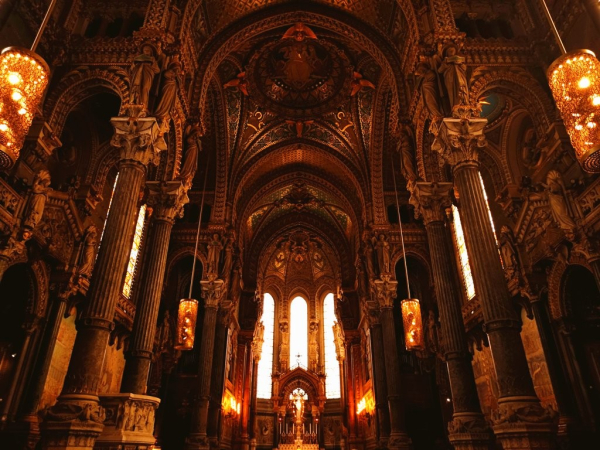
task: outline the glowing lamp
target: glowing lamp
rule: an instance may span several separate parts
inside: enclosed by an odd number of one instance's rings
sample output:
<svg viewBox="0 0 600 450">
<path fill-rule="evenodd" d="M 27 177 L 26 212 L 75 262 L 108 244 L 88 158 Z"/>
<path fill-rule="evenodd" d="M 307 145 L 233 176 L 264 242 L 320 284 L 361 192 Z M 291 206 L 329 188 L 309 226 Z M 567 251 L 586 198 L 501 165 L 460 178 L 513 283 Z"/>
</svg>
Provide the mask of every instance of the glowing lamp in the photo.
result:
<svg viewBox="0 0 600 450">
<path fill-rule="evenodd" d="M 36 112 L 41 102 L 46 87 L 47 87 L 50 71 L 46 63 L 39 55 L 29 50 L 17 47 L 7 47 L 0 55 L 0 170 L 7 169 L 11 167 L 17 159 Z"/>
<path fill-rule="evenodd" d="M 179 304 L 177 326 L 177 341 L 175 345 L 175 349 L 180 350 L 192 350 L 194 345 L 196 323 L 198 310 L 198 301 L 194 299 L 181 299 Z"/>
<path fill-rule="evenodd" d="M 600 172 L 600 108 L 600 63 L 591 50 L 577 50 L 564 54 L 551 64 L 547 73 L 550 88 L 576 153 L 577 158 L 583 169 L 589 172 Z"/>
<path fill-rule="evenodd" d="M 405 337 L 405 343 L 407 350 L 415 350 L 424 348 L 424 340 L 419 299 L 404 299 L 401 303 L 401 307 L 403 322 Z"/>
</svg>

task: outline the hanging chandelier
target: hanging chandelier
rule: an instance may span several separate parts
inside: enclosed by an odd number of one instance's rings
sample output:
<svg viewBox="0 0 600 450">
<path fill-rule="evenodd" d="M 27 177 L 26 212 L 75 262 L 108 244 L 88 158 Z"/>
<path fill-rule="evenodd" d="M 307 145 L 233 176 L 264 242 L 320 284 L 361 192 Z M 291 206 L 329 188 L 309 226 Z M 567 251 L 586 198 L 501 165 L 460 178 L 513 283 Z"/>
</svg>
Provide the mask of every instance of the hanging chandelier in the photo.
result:
<svg viewBox="0 0 600 450">
<path fill-rule="evenodd" d="M 543 8 L 562 54 L 549 67 L 547 73 L 550 88 L 568 133 L 578 161 L 585 171 L 593 173 L 600 173 L 600 63 L 593 52 L 589 50 L 578 50 L 567 52 L 546 4 L 545 0 L 542 0 Z"/>
<path fill-rule="evenodd" d="M 7 170 L 15 163 L 18 158 L 26 136 L 31 126 L 33 119 L 40 104 L 50 76 L 50 69 L 44 60 L 35 52 L 54 7 L 56 0 L 52 0 L 32 46 L 30 50 L 18 47 L 9 47 L 4 49 L 0 55 L 0 170 Z"/>
<path fill-rule="evenodd" d="M 207 159 L 205 176 L 204 177 L 203 188 L 195 244 L 188 298 L 181 299 L 178 306 L 177 327 L 177 339 L 174 348 L 178 350 L 192 350 L 194 346 L 196 325 L 198 310 L 198 301 L 192 298 L 192 292 L 196 265 L 202 218 L 208 174 L 208 164 L 210 160 L 210 154 Z"/>
<path fill-rule="evenodd" d="M 401 220 L 395 171 L 393 158 L 392 154 L 392 169 L 398 220 L 400 230 L 401 244 L 403 256 L 405 277 L 408 297 L 401 301 L 401 309 L 405 340 L 405 346 L 408 351 L 425 349 L 420 304 L 419 300 L 411 297 L 410 286 L 407 265 L 407 261 L 404 242 L 402 222 Z"/>
</svg>

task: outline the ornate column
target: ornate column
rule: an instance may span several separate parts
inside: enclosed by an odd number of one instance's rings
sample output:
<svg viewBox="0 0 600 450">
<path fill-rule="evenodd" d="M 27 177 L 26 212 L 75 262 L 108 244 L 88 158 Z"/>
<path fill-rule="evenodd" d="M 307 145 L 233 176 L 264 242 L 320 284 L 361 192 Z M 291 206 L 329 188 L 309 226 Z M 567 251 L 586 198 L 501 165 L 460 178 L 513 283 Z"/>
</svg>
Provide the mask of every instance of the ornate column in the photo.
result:
<svg viewBox="0 0 600 450">
<path fill-rule="evenodd" d="M 404 403 L 400 392 L 401 375 L 397 349 L 393 313 L 393 306 L 397 293 L 397 281 L 390 279 L 390 275 L 383 274 L 381 278 L 374 280 L 371 286 L 373 298 L 378 302 L 380 309 L 380 318 L 384 344 L 385 366 L 391 429 L 387 448 L 394 449 L 411 449 L 411 440 L 406 432 Z"/>
<path fill-rule="evenodd" d="M 436 183 L 418 182 L 412 194 L 411 204 L 415 205 L 415 216 L 423 218 L 427 232 L 436 297 L 438 302 L 439 314 L 443 339 L 443 348 L 449 376 L 453 403 L 453 419 L 449 424 L 449 439 L 456 450 L 487 450 L 491 448 L 493 437 L 490 429 L 482 414 L 471 363 L 472 357 L 468 349 L 461 309 L 461 297 L 458 283 L 456 261 L 451 247 L 450 237 L 444 223 L 445 209 L 451 205 L 450 194 L 453 187 L 451 183 Z"/>
<path fill-rule="evenodd" d="M 378 437 L 377 448 L 387 448 L 390 431 L 390 420 L 386 374 L 385 366 L 384 345 L 383 335 L 380 320 L 380 312 L 377 303 L 372 301 L 366 301 L 367 304 L 364 312 L 367 317 L 371 339 L 372 341 L 366 345 L 371 345 L 372 352 L 373 380 L 377 416 L 378 430 Z"/>
<path fill-rule="evenodd" d="M 484 328 L 488 336 L 498 382 L 499 394 L 499 408 L 494 417 L 494 431 L 504 450 L 513 449 L 550 448 L 552 444 L 553 417 L 542 407 L 535 393 L 520 334 L 521 324 L 510 298 L 488 212 L 479 174 L 478 149 L 486 145 L 483 129 L 488 122 L 485 118 L 444 118 L 432 147 L 452 166 L 459 199 L 461 219 L 472 268 L 475 290 L 481 301 L 484 321 Z"/>
<path fill-rule="evenodd" d="M 200 450 L 209 448 L 209 442 L 207 436 L 207 427 L 208 411 L 210 400 L 210 390 L 215 337 L 215 331 L 217 319 L 217 311 L 219 307 L 220 300 L 224 292 L 224 282 L 219 279 L 210 281 L 206 280 L 201 281 L 202 293 L 205 303 L 205 309 L 199 358 L 198 375 L 198 391 L 192 414 L 190 434 L 186 440 L 185 450 Z"/>
<path fill-rule="evenodd" d="M 253 374 L 252 370 L 253 366 L 253 362 L 251 350 L 252 342 L 252 336 L 247 336 L 243 331 L 239 336 L 240 343 L 240 347 L 243 346 L 243 352 L 238 352 L 239 355 L 243 354 L 244 358 L 239 361 L 243 361 L 243 369 L 242 392 L 241 400 L 242 402 L 240 422 L 241 428 L 239 444 L 241 450 L 249 450 L 249 433 L 250 411 L 250 406 Z"/>
<path fill-rule="evenodd" d="M 154 146 L 157 130 L 156 119 L 149 117 L 133 117 L 115 117 L 111 121 L 116 130 L 111 143 L 120 150 L 119 175 L 112 202 L 111 210 L 106 222 L 104 234 L 88 291 L 86 307 L 78 324 L 78 331 L 63 389 L 57 403 L 47 412 L 42 429 L 43 448 L 56 450 L 70 448 L 91 449 L 102 430 L 105 416 L 103 408 L 99 406 L 97 394 L 109 335 L 114 326 L 113 319 L 117 303 L 122 287 L 122 278 L 127 266 L 132 237 L 135 229 L 139 194 L 143 184 L 148 164 L 155 161 L 159 155 Z"/>
<path fill-rule="evenodd" d="M 148 206 L 152 208 L 152 224 L 145 242 L 147 250 L 140 278 L 140 288 L 129 349 L 127 356 L 121 388 L 121 392 L 128 392 L 136 394 L 145 394 L 151 361 L 167 257 L 171 231 L 176 217 L 181 215 L 184 206 L 188 201 L 186 191 L 179 180 L 168 182 L 148 182 Z"/>
</svg>

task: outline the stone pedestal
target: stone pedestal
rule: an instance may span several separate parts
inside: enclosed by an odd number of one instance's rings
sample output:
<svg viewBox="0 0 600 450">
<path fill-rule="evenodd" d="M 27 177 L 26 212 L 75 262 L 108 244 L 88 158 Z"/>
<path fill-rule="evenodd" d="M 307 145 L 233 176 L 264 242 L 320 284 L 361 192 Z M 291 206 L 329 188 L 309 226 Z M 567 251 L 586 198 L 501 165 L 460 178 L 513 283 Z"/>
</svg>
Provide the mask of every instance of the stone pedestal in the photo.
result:
<svg viewBox="0 0 600 450">
<path fill-rule="evenodd" d="M 153 434 L 154 430 L 155 414 L 160 402 L 159 398 L 149 396 L 125 393 L 127 394 L 100 395 L 100 402 L 105 411 L 104 429 L 95 444 L 95 449 L 118 450 L 147 450 L 151 449 L 156 440 Z"/>
<path fill-rule="evenodd" d="M 468 349 L 461 309 L 461 298 L 456 260 L 451 248 L 451 238 L 445 225 L 445 209 L 451 206 L 450 194 L 453 187 L 451 183 L 433 183 L 417 182 L 410 201 L 415 207 L 415 214 L 423 219 L 427 231 L 435 290 L 438 303 L 442 335 L 444 339 L 444 354 L 447 364 L 453 403 L 453 419 L 449 425 L 449 439 L 456 450 L 489 450 L 492 444 L 493 434 L 482 414 L 471 364 L 472 357 Z"/>
<path fill-rule="evenodd" d="M 452 167 L 459 200 L 459 209 L 473 274 L 475 291 L 481 302 L 484 320 L 484 329 L 488 336 L 498 383 L 498 409 L 493 418 L 496 437 L 504 450 L 515 449 L 552 448 L 555 439 L 553 435 L 554 427 L 552 414 L 542 408 L 535 392 L 520 334 L 521 324 L 510 297 L 498 251 L 479 174 L 478 151 L 487 144 L 483 132 L 488 120 L 476 118 L 446 118 L 440 126 L 432 146 Z"/>
<path fill-rule="evenodd" d="M 118 117 L 111 120 L 115 130 L 111 144 L 120 150 L 119 174 L 99 251 L 87 295 L 86 306 L 77 325 L 78 331 L 62 392 L 57 403 L 47 412 L 42 428 L 42 447 L 46 449 L 71 448 L 81 449 L 91 448 L 102 430 L 104 412 L 98 401 L 97 392 L 110 333 L 114 326 L 113 320 L 118 300 L 122 290 L 123 277 L 129 260 L 129 255 L 137 217 L 139 194 L 143 186 L 148 164 L 157 160 L 158 154 L 154 147 L 158 127 L 154 118 Z"/>
</svg>

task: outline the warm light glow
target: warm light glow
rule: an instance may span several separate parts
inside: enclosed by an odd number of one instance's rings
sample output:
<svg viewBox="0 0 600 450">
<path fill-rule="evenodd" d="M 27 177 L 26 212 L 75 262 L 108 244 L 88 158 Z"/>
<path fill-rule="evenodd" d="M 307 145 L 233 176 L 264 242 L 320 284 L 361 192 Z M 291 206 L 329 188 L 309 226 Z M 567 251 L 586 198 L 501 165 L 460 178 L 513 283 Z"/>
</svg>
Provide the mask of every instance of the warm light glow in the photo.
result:
<svg viewBox="0 0 600 450">
<path fill-rule="evenodd" d="M 198 308 L 198 301 L 194 299 L 183 299 L 179 302 L 177 325 L 177 341 L 175 345 L 175 349 L 180 350 L 192 350 L 194 345 L 196 323 Z"/>
<path fill-rule="evenodd" d="M 290 358 L 290 368 L 300 367 L 308 369 L 308 311 L 306 299 L 298 296 L 292 300 L 290 308 L 290 316 L 292 319 L 289 326 Z"/>
<path fill-rule="evenodd" d="M 472 300 L 475 295 L 474 283 L 466 246 L 462 225 L 459 212 L 457 207 L 453 205 L 452 206 L 453 226 L 455 241 L 458 253 L 463 282 L 464 283 L 468 300 Z"/>
<path fill-rule="evenodd" d="M 375 401 L 372 389 L 368 389 L 361 400 L 357 403 L 357 415 L 363 417 L 367 417 L 373 414 L 375 410 Z"/>
<path fill-rule="evenodd" d="M 405 338 L 405 343 L 407 350 L 412 350 L 424 348 L 423 330 L 422 325 L 420 305 L 418 299 L 406 299 L 401 301 L 401 307 Z"/>
<path fill-rule="evenodd" d="M 549 85 L 576 153 L 577 158 L 584 169 L 589 172 L 600 172 L 600 128 L 596 126 L 596 117 L 600 112 L 600 63 L 592 52 L 588 50 L 576 50 L 560 57 L 552 64 L 548 70 Z"/>
<path fill-rule="evenodd" d="M 17 159 L 38 107 L 42 99 L 44 91 L 48 83 L 49 70 L 43 59 L 36 54 L 28 50 L 15 47 L 10 47 L 3 50 L 0 56 L 0 170 L 10 168 Z"/>
<path fill-rule="evenodd" d="M 325 387 L 326 399 L 341 398 L 340 377 L 340 373 L 339 364 L 337 360 L 333 327 L 336 322 L 334 303 L 334 297 L 333 293 L 328 293 L 324 300 L 323 309 L 324 348 L 324 362 L 326 379 L 325 380 Z"/>
<path fill-rule="evenodd" d="M 145 221 L 146 205 L 142 205 L 140 208 L 136 225 L 134 237 L 130 253 L 130 257 L 125 278 L 122 294 L 127 298 L 130 298 L 138 258 L 141 245 Z"/>
<path fill-rule="evenodd" d="M 274 306 L 274 299 L 269 293 L 265 293 L 263 297 L 263 311 L 261 321 L 264 327 L 263 341 L 261 354 L 261 358 L 258 364 L 257 375 L 257 398 L 270 399 L 272 392 L 273 351 L 274 323 L 275 319 Z"/>
</svg>

